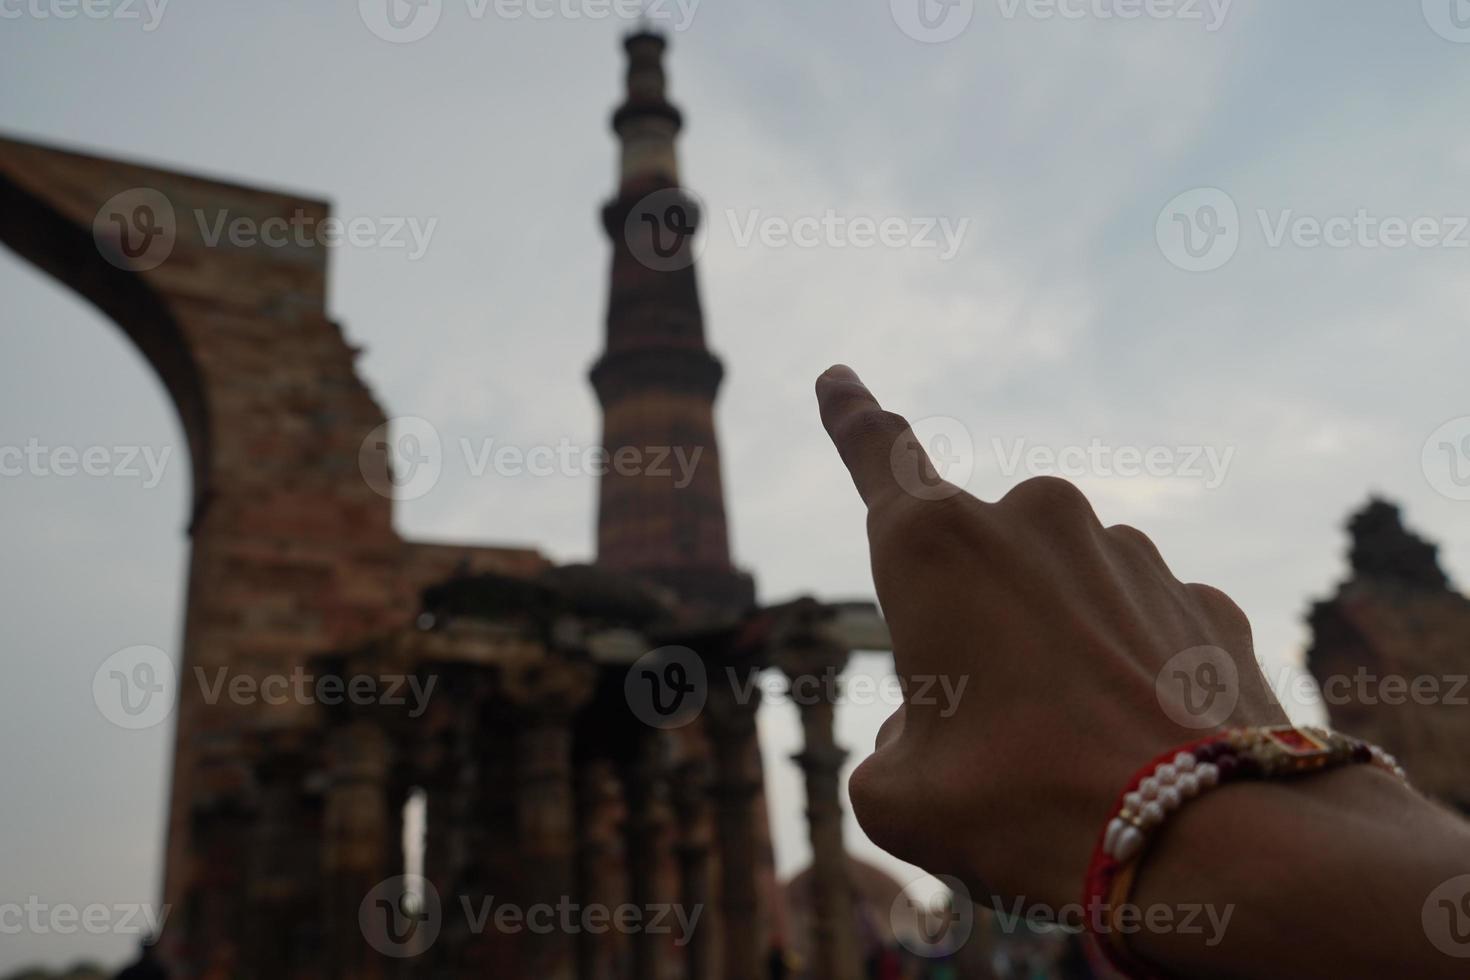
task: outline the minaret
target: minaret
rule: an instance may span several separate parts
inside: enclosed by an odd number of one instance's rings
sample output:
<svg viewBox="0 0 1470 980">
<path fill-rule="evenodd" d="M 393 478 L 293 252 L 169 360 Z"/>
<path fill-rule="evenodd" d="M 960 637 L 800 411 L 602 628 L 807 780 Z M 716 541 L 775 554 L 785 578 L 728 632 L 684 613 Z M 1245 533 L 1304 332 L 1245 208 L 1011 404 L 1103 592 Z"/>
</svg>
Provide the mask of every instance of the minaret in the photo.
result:
<svg viewBox="0 0 1470 980">
<path fill-rule="evenodd" d="M 712 610 L 739 611 L 753 602 L 753 583 L 731 563 L 713 406 L 724 368 L 706 346 L 694 267 L 695 229 L 700 218 L 697 202 L 680 189 L 674 141 L 682 126 L 682 115 L 666 98 L 662 56 L 666 45 L 663 36 L 641 29 L 624 39 L 628 60 L 625 102 L 613 114 L 612 126 L 621 144 L 618 196 L 603 208 L 603 222 L 613 246 L 605 351 L 589 374 L 604 412 L 603 445 L 608 454 L 607 470 L 601 478 L 598 529 L 598 565 L 644 577 L 673 589 L 683 600 Z"/>
</svg>

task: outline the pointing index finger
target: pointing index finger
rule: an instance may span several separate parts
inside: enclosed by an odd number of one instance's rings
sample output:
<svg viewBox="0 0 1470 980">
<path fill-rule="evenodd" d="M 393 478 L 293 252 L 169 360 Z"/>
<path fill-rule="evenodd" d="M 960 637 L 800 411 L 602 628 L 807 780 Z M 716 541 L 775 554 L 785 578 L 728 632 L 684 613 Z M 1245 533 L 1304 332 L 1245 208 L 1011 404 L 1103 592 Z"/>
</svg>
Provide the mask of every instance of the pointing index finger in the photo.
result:
<svg viewBox="0 0 1470 980">
<path fill-rule="evenodd" d="M 884 410 L 855 372 L 840 363 L 828 369 L 817 379 L 816 390 L 822 421 L 850 474 L 860 495 L 870 510 L 906 492 L 897 471 L 900 466 L 912 469 L 927 483 L 939 480 L 925 451 L 902 416 Z"/>
</svg>

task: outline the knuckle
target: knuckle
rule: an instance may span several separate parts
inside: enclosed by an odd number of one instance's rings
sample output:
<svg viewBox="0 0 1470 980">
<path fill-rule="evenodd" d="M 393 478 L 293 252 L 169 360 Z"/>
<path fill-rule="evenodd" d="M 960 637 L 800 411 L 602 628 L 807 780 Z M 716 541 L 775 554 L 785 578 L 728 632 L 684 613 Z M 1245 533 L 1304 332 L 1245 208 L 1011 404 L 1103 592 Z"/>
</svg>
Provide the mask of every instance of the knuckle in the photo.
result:
<svg viewBox="0 0 1470 980">
<path fill-rule="evenodd" d="M 1136 550 L 1152 560 L 1162 563 L 1162 556 L 1155 542 L 1144 532 L 1133 526 L 1125 524 L 1117 524 L 1106 527 L 1106 533 L 1110 538 L 1127 547 Z"/>
<path fill-rule="evenodd" d="M 1235 631 L 1249 634 L 1251 630 L 1249 618 L 1236 602 L 1220 589 L 1201 583 L 1188 583 L 1185 588 L 1209 618 Z"/>
<path fill-rule="evenodd" d="M 1002 499 L 1002 503 L 1030 513 L 1067 517 L 1093 517 L 1091 504 L 1081 490 L 1068 480 L 1053 476 L 1038 476 L 1026 480 L 1016 486 Z"/>
</svg>

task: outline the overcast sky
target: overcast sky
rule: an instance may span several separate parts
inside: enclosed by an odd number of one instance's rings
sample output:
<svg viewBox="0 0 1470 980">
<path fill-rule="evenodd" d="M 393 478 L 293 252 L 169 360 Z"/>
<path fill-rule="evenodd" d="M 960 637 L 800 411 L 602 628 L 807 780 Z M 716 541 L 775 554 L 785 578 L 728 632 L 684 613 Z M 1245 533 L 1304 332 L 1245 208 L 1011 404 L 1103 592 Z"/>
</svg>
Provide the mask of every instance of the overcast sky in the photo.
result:
<svg viewBox="0 0 1470 980">
<path fill-rule="evenodd" d="M 1470 431 L 1470 310 L 1470 107 L 1470 12 L 1460 0 L 1247 0 L 1129 6 L 1128 0 L 965 0 L 919 19 L 913 0 L 704 1 L 656 8 L 675 29 L 669 62 L 673 98 L 686 110 L 683 173 L 710 216 L 700 272 L 709 338 L 729 369 L 718 410 L 735 553 L 768 599 L 870 595 L 861 507 L 817 422 L 810 383 L 833 360 L 853 364 L 890 408 L 937 422 L 979 495 L 996 495 L 1058 453 L 1107 522 L 1130 522 L 1152 533 L 1179 577 L 1222 586 L 1251 614 L 1260 656 L 1273 673 L 1300 662 L 1304 610 L 1343 577 L 1344 517 L 1375 490 L 1403 503 L 1409 523 L 1440 542 L 1449 574 L 1470 579 L 1470 527 L 1455 447 Z M 621 87 L 623 22 L 593 0 L 562 0 L 547 19 L 469 0 L 439 0 L 438 24 L 412 44 L 377 37 L 353 0 L 153 3 L 92 0 L 99 18 L 60 19 L 61 0 L 0 0 L 0 132 L 331 199 L 338 216 L 436 221 L 426 250 L 342 246 L 331 257 L 330 312 L 367 351 L 360 368 L 389 415 L 428 418 L 452 448 L 461 439 L 516 445 L 596 444 L 599 417 L 584 372 L 600 348 L 609 251 L 596 215 L 615 184 L 615 146 L 606 122 Z M 151 370 L 101 315 L 9 254 L 0 252 L 0 444 L 171 450 L 161 477 L 0 476 L 3 802 L 0 902 L 107 903 L 157 901 L 170 726 L 127 733 L 101 717 L 90 698 L 93 672 L 114 650 L 149 643 L 177 656 L 189 477 L 179 422 Z M 590 557 L 596 481 L 584 476 L 475 477 L 452 450 L 438 486 L 397 511 L 405 537 L 537 545 L 559 561 Z M 782 872 L 806 864 L 794 709 L 764 715 Z M 127 939 L 25 934 L 0 938 L 0 967 L 124 953 Z M 844 706 L 839 733 L 861 755 L 888 708 Z M 887 220 L 887 240 L 871 243 L 862 223 Z M 1125 472 L 1152 449 L 1152 475 Z M 853 849 L 876 854 L 852 825 Z"/>
</svg>

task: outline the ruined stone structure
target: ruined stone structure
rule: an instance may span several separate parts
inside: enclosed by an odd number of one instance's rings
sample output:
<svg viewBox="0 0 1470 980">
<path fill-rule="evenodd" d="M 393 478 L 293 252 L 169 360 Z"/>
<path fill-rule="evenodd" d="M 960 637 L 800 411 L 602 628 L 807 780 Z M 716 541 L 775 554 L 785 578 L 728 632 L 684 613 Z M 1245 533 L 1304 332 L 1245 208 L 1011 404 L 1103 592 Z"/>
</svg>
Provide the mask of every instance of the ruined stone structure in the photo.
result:
<svg viewBox="0 0 1470 980">
<path fill-rule="evenodd" d="M 205 241 L 187 214 L 224 212 L 256 221 L 328 216 L 327 203 L 0 138 L 0 242 L 93 303 L 131 337 L 162 378 L 181 416 L 193 463 L 192 543 L 163 900 L 173 907 L 161 949 L 181 977 L 220 967 L 251 977 L 718 978 L 756 980 L 780 919 L 754 724 L 758 702 L 732 681 L 771 665 L 796 678 L 841 666 L 851 649 L 886 649 L 887 635 L 871 607 L 798 602 L 761 609 L 750 578 L 731 565 L 712 408 L 723 368 L 706 347 L 691 255 L 698 206 L 680 190 L 674 144 L 681 116 L 665 97 L 662 38 L 641 32 L 627 38 L 627 96 L 612 120 L 622 148 L 621 182 L 602 219 L 614 247 L 605 349 L 590 376 L 605 413 L 605 448 L 671 446 L 700 461 L 690 485 L 612 470 L 601 486 L 596 563 L 558 569 L 535 551 L 407 542 L 393 530 L 388 420 L 354 370 L 355 351 L 325 314 L 326 250 L 293 242 L 274 247 Z M 839 980 L 858 977 L 841 823 L 831 703 L 803 705 L 808 808 L 816 862 L 808 880 L 814 975 Z M 422 714 L 388 704 L 206 703 L 193 669 L 261 679 L 302 671 L 342 682 L 408 676 L 435 691 Z M 504 930 L 464 914 L 486 896 L 523 906 L 680 903 L 703 913 L 687 946 L 650 931 Z M 650 725 L 633 710 L 625 683 L 645 653 L 670 646 L 691 649 L 708 680 L 705 710 L 681 728 Z M 402 817 L 409 798 L 423 799 L 427 816 L 422 879 L 406 878 Z"/>
<path fill-rule="evenodd" d="M 1403 527 L 1397 507 L 1375 498 L 1351 518 L 1350 577 L 1330 600 L 1315 604 L 1308 618 L 1314 635 L 1307 664 L 1319 683 L 1332 726 L 1382 745 L 1402 762 L 1417 788 L 1470 816 L 1470 709 L 1470 600 L 1453 588 L 1438 563 L 1436 547 Z"/>
</svg>

